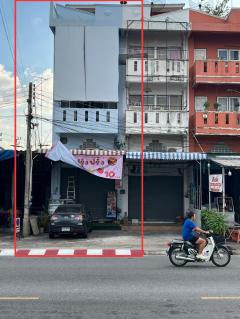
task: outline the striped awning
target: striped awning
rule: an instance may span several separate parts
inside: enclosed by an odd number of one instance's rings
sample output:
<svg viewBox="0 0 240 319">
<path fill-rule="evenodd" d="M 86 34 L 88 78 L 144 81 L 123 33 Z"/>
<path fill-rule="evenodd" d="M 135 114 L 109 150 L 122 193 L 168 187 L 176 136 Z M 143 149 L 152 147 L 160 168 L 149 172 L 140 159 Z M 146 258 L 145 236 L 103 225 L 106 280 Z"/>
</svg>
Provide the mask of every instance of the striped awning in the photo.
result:
<svg viewBox="0 0 240 319">
<path fill-rule="evenodd" d="M 125 155 L 126 153 L 127 152 L 120 150 L 122 151 L 114 150 L 88 150 L 72 149 L 71 152 L 74 155 L 81 155 L 98 156 L 110 156 Z M 47 153 L 49 149 L 39 149 L 35 151 L 41 154 L 45 154 Z"/>
<path fill-rule="evenodd" d="M 194 160 L 202 160 L 207 158 L 207 154 L 203 153 L 199 153 L 195 152 L 196 153 L 180 152 L 145 152 L 143 153 L 145 161 L 146 160 L 181 160 L 185 161 Z M 141 159 L 141 152 L 127 152 L 126 154 L 126 158 L 129 159 Z"/>
</svg>

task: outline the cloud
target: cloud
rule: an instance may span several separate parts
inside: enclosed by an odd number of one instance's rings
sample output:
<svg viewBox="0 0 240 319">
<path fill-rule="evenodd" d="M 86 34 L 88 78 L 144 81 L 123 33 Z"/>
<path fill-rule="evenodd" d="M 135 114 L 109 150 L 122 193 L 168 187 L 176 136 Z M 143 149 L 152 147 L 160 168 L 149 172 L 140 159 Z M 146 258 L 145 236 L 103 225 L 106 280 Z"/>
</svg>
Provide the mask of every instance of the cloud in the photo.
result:
<svg viewBox="0 0 240 319">
<path fill-rule="evenodd" d="M 13 128 L 14 102 L 13 81 L 14 79 L 13 74 L 5 69 L 3 65 L 0 64 L 0 132 L 2 132 L 2 141 L 0 145 L 5 148 L 10 148 L 10 146 L 13 142 L 14 126 Z M 26 68 L 24 72 L 27 81 L 35 83 L 36 89 L 36 106 L 33 110 L 33 115 L 39 117 L 52 119 L 53 91 L 53 73 L 51 69 L 46 69 L 40 74 L 29 68 Z M 20 139 L 19 144 L 24 147 L 26 138 L 26 120 L 25 116 L 27 109 L 28 85 L 21 85 L 17 78 L 17 135 Z M 37 134 L 38 143 L 51 145 L 51 137 L 52 125 L 39 119 L 39 127 L 33 133 L 33 137 Z M 33 138 L 33 145 L 37 144 Z"/>
</svg>

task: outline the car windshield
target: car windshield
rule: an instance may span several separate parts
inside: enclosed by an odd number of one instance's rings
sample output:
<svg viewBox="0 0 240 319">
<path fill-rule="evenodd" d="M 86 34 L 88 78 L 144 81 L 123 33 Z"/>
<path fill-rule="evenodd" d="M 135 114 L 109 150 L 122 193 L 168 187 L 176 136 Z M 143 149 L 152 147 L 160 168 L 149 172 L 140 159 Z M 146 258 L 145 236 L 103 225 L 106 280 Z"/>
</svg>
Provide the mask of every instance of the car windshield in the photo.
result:
<svg viewBox="0 0 240 319">
<path fill-rule="evenodd" d="M 83 210 L 83 206 L 60 206 L 56 209 L 55 213 L 62 214 L 67 214 L 65 213 L 77 214 L 81 213 Z"/>
</svg>

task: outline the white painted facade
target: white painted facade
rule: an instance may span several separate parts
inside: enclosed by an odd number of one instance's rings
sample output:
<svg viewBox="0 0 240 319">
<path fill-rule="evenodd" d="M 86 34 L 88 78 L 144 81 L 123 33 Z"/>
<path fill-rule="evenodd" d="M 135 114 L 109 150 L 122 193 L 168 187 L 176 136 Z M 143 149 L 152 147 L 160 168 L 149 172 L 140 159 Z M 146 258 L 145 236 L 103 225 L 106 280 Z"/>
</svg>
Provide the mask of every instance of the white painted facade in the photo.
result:
<svg viewBox="0 0 240 319">
<path fill-rule="evenodd" d="M 61 139 L 68 149 L 82 149 L 89 147 L 108 150 L 116 148 L 115 140 L 121 142 L 126 151 L 141 151 L 141 103 L 136 102 L 141 93 L 141 57 L 129 55 L 129 48 L 140 47 L 141 10 L 139 5 L 73 5 L 64 6 L 51 4 L 50 17 L 50 26 L 54 33 L 54 82 L 53 143 Z M 145 47 L 153 49 L 153 56 L 143 59 L 145 90 L 144 95 L 149 96 L 153 102 L 145 103 L 144 129 L 145 151 L 188 152 L 188 94 L 187 90 L 188 76 L 188 53 L 187 40 L 189 28 L 188 21 L 188 14 L 186 10 L 179 10 L 155 16 L 150 15 L 151 5 L 146 5 L 144 9 Z M 117 188 L 117 205 L 121 209 L 122 217 L 128 213 L 129 190 L 128 192 L 129 167 L 125 161 L 122 184 L 123 193 Z M 61 169 L 62 164 L 53 164 L 51 197 L 55 200 L 60 198 Z M 189 183 L 187 167 L 184 171 L 184 192 L 187 188 Z M 166 57 L 172 51 L 168 58 L 159 57 L 159 51 L 166 49 Z M 149 173 L 155 176 L 167 174 L 168 170 Z M 181 104 L 174 105 L 171 99 L 177 99 L 181 98 Z M 165 96 L 167 97 L 167 105 L 158 102 Z M 188 201 L 184 199 L 184 210 L 188 209 Z M 78 107 L 72 107 L 74 102 L 82 104 Z"/>
</svg>

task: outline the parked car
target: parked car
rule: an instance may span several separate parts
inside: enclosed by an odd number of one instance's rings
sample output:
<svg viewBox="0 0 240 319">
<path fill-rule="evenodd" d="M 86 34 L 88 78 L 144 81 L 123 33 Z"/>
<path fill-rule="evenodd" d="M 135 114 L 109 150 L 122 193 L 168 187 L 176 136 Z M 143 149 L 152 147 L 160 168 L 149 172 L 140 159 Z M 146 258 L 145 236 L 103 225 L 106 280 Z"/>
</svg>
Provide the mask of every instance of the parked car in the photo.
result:
<svg viewBox="0 0 240 319">
<path fill-rule="evenodd" d="M 67 235 L 65 234 L 77 235 L 84 238 L 87 238 L 90 231 L 92 231 L 92 226 L 93 222 L 92 217 L 90 213 L 86 207 L 82 204 L 68 204 L 64 205 L 59 205 L 58 207 L 52 215 L 50 219 L 49 228 L 49 238 L 53 238 L 57 235 Z"/>
</svg>

